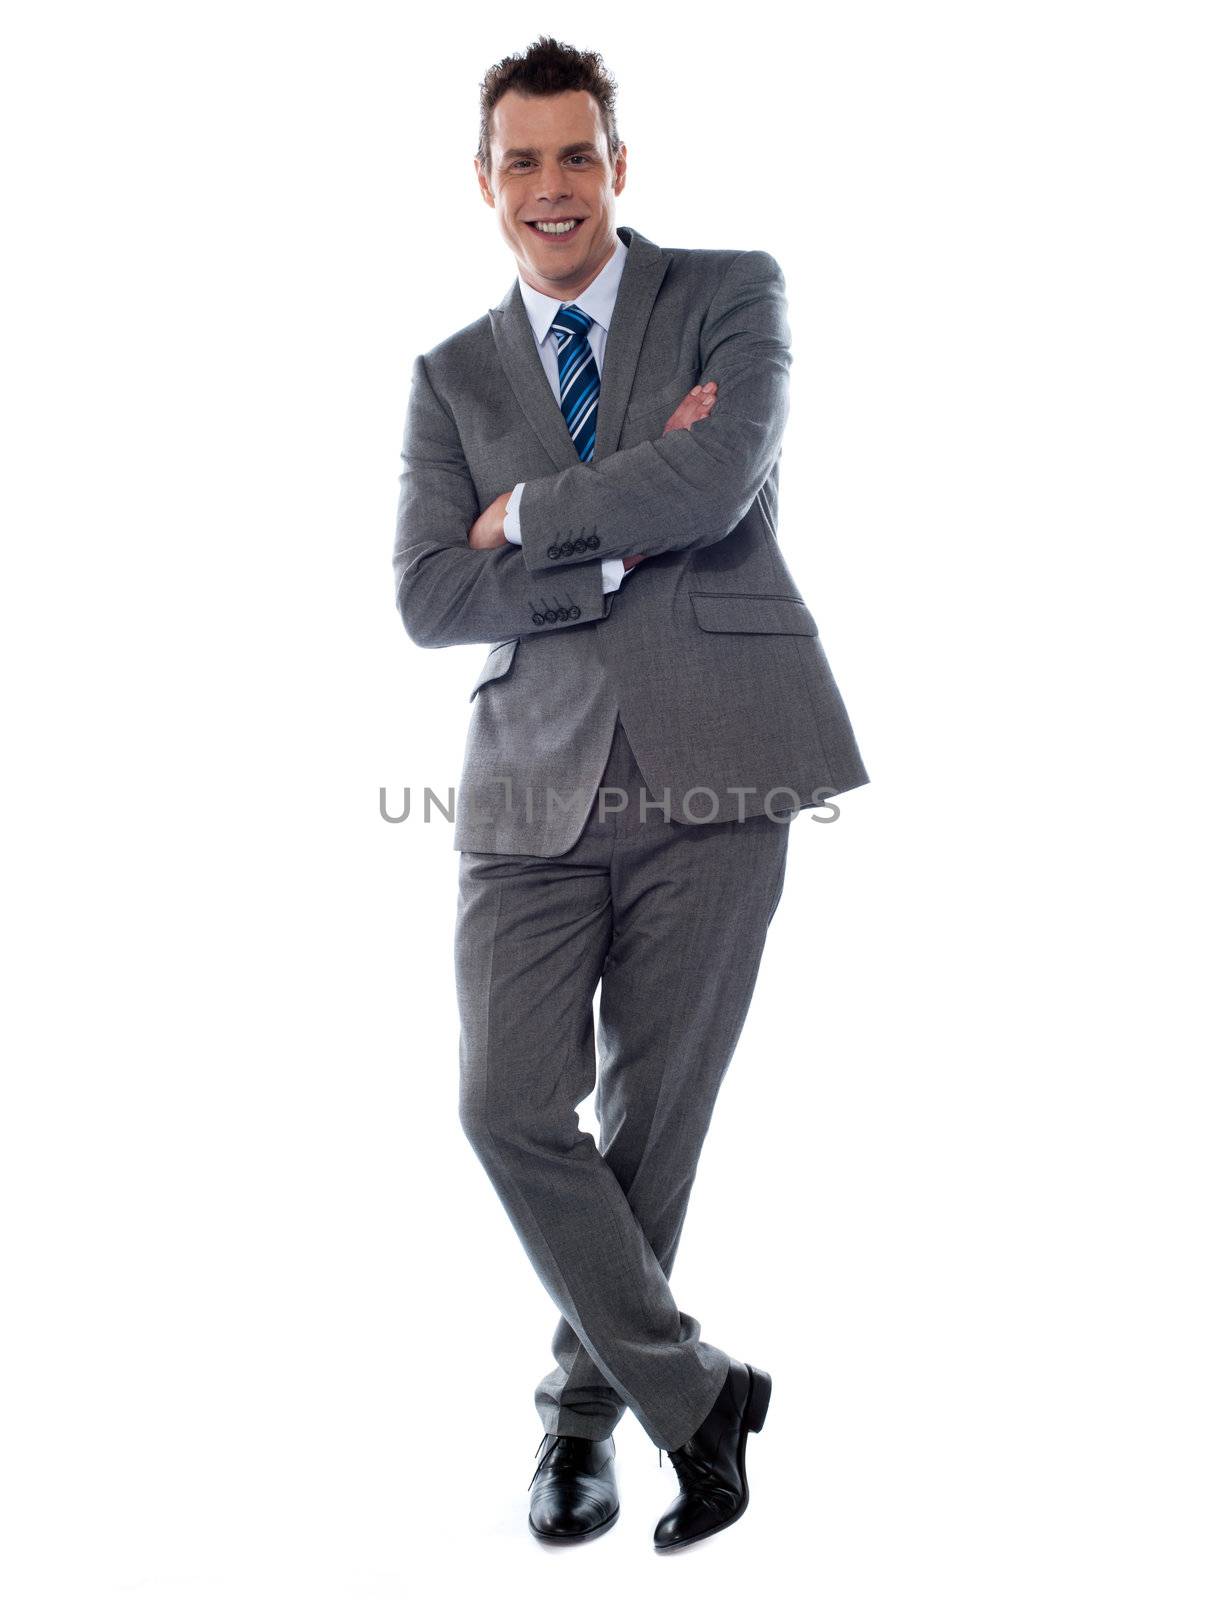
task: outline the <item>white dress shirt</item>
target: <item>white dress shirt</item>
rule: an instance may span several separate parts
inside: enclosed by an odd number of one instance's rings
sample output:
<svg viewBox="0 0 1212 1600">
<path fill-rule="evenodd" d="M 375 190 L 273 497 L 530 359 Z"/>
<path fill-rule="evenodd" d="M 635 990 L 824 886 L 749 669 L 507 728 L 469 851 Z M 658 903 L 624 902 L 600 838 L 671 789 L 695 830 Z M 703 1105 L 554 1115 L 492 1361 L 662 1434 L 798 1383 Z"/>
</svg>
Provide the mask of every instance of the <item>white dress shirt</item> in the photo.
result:
<svg viewBox="0 0 1212 1600">
<path fill-rule="evenodd" d="M 601 377 L 609 327 L 628 248 L 618 236 L 613 254 L 587 288 L 569 302 L 550 297 L 533 288 L 519 277 L 520 292 L 532 327 L 542 363 L 558 405 L 559 401 L 558 341 L 551 329 L 552 320 L 562 306 L 576 304 L 592 321 L 587 338 Z M 515 486 L 506 505 L 504 532 L 510 543 L 521 544 L 520 506 L 525 482 Z M 620 557 L 601 561 L 603 593 L 610 592 L 620 587 L 627 570 Z"/>
</svg>

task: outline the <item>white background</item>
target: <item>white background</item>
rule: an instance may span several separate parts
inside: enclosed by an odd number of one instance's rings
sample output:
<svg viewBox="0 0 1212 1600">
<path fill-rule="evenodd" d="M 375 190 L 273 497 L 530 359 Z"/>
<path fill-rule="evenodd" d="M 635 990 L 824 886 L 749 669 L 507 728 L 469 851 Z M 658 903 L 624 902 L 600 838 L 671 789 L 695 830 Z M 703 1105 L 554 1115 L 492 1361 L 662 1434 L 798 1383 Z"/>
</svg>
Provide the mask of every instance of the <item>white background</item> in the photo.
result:
<svg viewBox="0 0 1212 1600">
<path fill-rule="evenodd" d="M 546 7 L 255 4 L 40 6 L 8 21 L 3 42 L 3 804 L 6 1036 L 2 1145 L 0 1576 L 13 1599 L 127 1594 L 142 1600 L 397 1600 L 429 1577 L 471 1594 L 785 1591 L 842 1597 L 1208 1596 L 1209 1448 L 1206 702 L 1209 391 L 1209 55 L 1200 6 L 1065 3 Z M 782 473 L 781 542 L 846 698 L 872 779 L 831 827 L 799 819 L 759 986 L 704 1155 L 673 1283 L 710 1340 L 773 1373 L 771 1419 L 749 1448 L 752 1506 L 737 1527 L 663 1563 L 649 1541 L 677 1482 L 630 1415 L 617 1431 L 623 1516 L 605 1539 L 554 1554 L 524 1532 L 553 1311 L 458 1125 L 452 938 L 457 860 L 448 823 L 384 825 L 378 790 L 455 784 L 481 647 L 419 651 L 395 615 L 389 557 L 411 360 L 501 300 L 515 269 L 473 178 L 480 76 L 543 31 L 602 52 L 617 77 L 631 172 L 616 215 L 661 245 L 768 249 L 787 274 L 795 363 Z"/>
</svg>

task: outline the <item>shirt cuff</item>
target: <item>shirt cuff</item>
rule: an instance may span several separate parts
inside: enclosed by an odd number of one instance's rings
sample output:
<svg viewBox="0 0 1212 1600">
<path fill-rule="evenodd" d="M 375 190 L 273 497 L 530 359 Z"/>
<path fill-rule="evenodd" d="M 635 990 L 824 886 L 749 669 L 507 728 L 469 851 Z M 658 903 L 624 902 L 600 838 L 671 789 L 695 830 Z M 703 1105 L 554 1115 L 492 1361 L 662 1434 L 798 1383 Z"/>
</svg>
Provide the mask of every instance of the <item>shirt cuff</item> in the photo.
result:
<svg viewBox="0 0 1212 1600">
<path fill-rule="evenodd" d="M 620 588 L 626 573 L 622 558 L 608 558 L 601 561 L 602 585 L 603 593 L 611 592 Z"/>
<path fill-rule="evenodd" d="M 511 493 L 506 505 L 503 530 L 506 538 L 509 542 L 519 546 L 522 542 L 521 538 L 519 510 L 524 482 L 516 485 Z"/>
</svg>

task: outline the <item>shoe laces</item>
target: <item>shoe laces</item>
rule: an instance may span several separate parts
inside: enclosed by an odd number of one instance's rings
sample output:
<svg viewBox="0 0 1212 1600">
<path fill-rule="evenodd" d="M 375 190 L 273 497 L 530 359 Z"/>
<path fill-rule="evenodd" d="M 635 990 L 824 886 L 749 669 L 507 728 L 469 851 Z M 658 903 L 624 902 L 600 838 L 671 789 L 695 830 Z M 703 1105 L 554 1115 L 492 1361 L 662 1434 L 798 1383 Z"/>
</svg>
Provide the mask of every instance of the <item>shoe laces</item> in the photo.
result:
<svg viewBox="0 0 1212 1600">
<path fill-rule="evenodd" d="M 546 1443 L 550 1440 L 550 1444 L 536 1467 L 528 1488 L 532 1487 L 539 1474 L 560 1442 L 561 1435 L 545 1433 L 534 1455 L 538 1456 Z"/>
<path fill-rule="evenodd" d="M 687 1447 L 665 1453 L 674 1467 L 682 1492 L 695 1495 L 707 1504 L 730 1505 L 735 1499 L 733 1492 L 726 1484 L 721 1482 L 711 1460 L 697 1455 Z"/>
</svg>

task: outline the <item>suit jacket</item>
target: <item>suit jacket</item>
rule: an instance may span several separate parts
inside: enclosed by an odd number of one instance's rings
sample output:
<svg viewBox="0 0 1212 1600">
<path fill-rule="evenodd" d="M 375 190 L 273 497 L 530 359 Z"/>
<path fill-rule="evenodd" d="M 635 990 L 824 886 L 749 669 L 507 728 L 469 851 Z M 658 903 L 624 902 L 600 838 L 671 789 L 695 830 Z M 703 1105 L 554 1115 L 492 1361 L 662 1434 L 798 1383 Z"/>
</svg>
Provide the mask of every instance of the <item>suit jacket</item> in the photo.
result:
<svg viewBox="0 0 1212 1600">
<path fill-rule="evenodd" d="M 609 332 L 592 461 L 580 464 L 541 363 L 516 280 L 500 305 L 415 359 L 404 434 L 394 557 L 397 604 L 407 635 L 423 648 L 482 642 L 492 645 L 475 684 L 452 843 L 456 849 L 555 856 L 572 847 L 589 812 L 619 716 L 650 793 L 674 821 L 691 824 L 805 809 L 869 781 L 817 629 L 778 543 L 778 470 L 789 395 L 790 348 L 783 274 L 766 251 L 661 249 L 633 228 L 618 226 L 629 249 Z M 467 544 L 468 529 L 490 501 L 522 480 L 521 545 L 476 552 Z M 713 414 L 690 429 L 662 436 L 663 425 L 692 385 L 714 379 L 720 386 Z M 646 553 L 618 591 L 602 594 L 601 559 Z"/>
</svg>

